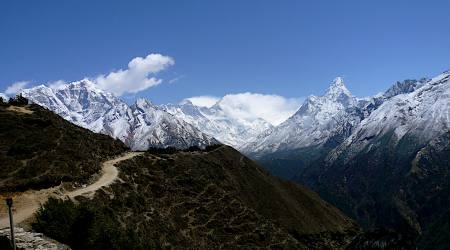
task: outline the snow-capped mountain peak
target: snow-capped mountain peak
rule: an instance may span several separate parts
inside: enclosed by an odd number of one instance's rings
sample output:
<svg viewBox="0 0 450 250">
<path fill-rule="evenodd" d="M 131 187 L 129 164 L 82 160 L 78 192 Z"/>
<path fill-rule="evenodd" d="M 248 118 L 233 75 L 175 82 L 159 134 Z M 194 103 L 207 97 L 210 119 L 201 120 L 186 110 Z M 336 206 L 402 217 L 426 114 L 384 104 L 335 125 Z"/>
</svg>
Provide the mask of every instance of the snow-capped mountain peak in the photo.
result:
<svg viewBox="0 0 450 250">
<path fill-rule="evenodd" d="M 346 106 L 350 105 L 354 105 L 356 100 L 351 93 L 347 88 L 345 85 L 342 77 L 338 77 L 333 80 L 333 81 L 327 90 L 325 94 L 321 99 L 326 100 L 324 101 L 329 101 L 341 103 Z"/>
<path fill-rule="evenodd" d="M 156 106 L 149 100 L 145 98 L 138 98 L 135 102 L 133 106 L 134 106 L 138 109 L 140 109 L 144 111 L 150 109 L 156 109 Z"/>
<path fill-rule="evenodd" d="M 95 132 L 107 134 L 115 138 L 122 140 L 134 150 L 145 150 L 149 147 L 163 147 L 172 146 L 180 148 L 185 148 L 191 146 L 205 146 L 218 143 L 214 138 L 203 133 L 194 127 L 164 111 L 146 99 L 138 99 L 131 107 L 111 93 L 104 91 L 97 87 L 95 83 L 87 79 L 60 86 L 55 89 L 42 85 L 29 89 L 23 90 L 22 94 L 30 100 L 53 111 L 61 116 L 65 119 Z"/>
<path fill-rule="evenodd" d="M 229 110 L 225 110 L 221 105 L 219 101 L 210 108 L 195 106 L 188 100 L 187 100 L 178 105 L 169 104 L 160 106 L 162 109 L 180 119 L 184 120 L 217 139 L 221 142 L 235 147 L 240 148 L 243 144 L 252 140 L 259 134 L 273 126 L 266 121 L 260 118 L 241 119 L 231 116 Z"/>
<path fill-rule="evenodd" d="M 332 82 L 328 88 L 328 89 L 325 95 L 328 96 L 332 96 L 344 94 L 345 95 L 351 96 L 351 94 L 350 92 L 345 85 L 344 81 L 342 77 L 336 77 Z"/>
<path fill-rule="evenodd" d="M 308 97 L 298 111 L 287 120 L 275 128 L 260 135 L 255 141 L 251 142 L 244 146 L 243 151 L 249 153 L 260 155 L 281 150 L 287 150 L 318 145 L 325 143 L 328 138 L 335 135 L 348 130 L 348 128 L 359 122 L 359 117 L 352 112 L 352 108 L 356 107 L 358 103 L 357 99 L 351 95 L 350 91 L 345 86 L 341 77 L 336 77 L 326 92 L 323 96 L 312 96 Z"/>
</svg>

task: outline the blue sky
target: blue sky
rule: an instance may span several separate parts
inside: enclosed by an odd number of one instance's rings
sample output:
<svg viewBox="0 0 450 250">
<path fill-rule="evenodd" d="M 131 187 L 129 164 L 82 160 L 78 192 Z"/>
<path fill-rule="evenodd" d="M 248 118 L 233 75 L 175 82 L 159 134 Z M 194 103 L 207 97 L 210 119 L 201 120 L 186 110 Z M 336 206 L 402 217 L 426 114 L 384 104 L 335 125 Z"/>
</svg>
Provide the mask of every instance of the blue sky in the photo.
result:
<svg viewBox="0 0 450 250">
<path fill-rule="evenodd" d="M 0 3 L 0 92 L 16 81 L 30 81 L 34 84 L 50 82 L 58 80 L 73 81 L 86 77 L 93 77 L 126 68 L 129 61 L 136 57 L 145 57 L 152 52 L 172 57 L 175 63 L 155 76 L 164 81 L 159 85 L 149 88 L 134 95 L 125 95 L 126 100 L 144 96 L 157 103 L 177 102 L 187 97 L 205 95 L 222 96 L 229 93 L 248 92 L 279 95 L 290 98 L 323 93 L 334 77 L 343 76 L 350 91 L 357 96 L 365 96 L 375 94 L 387 88 L 396 80 L 436 75 L 450 67 L 450 21 L 448 17 L 450 1 L 288 1 L 175 1 L 171 0 L 157 1 L 11 1 L 7 0 Z"/>
</svg>

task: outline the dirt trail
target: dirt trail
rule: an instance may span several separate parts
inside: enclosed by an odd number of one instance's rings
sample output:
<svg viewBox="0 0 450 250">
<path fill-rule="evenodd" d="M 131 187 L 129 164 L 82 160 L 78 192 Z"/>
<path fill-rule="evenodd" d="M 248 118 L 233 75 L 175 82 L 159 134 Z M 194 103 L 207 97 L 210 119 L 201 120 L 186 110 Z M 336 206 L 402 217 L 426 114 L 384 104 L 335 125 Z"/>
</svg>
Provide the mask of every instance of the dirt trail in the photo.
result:
<svg viewBox="0 0 450 250">
<path fill-rule="evenodd" d="M 122 161 L 127 160 L 143 153 L 137 152 L 129 152 L 129 153 L 107 161 L 102 164 L 102 175 L 97 181 L 87 186 L 70 192 L 63 190 L 61 186 L 54 187 L 37 191 L 28 191 L 18 194 L 13 197 L 14 202 L 13 207 L 14 223 L 17 224 L 22 222 L 32 217 L 35 212 L 39 209 L 40 205 L 46 202 L 49 197 L 66 198 L 73 198 L 77 196 L 84 195 L 92 193 L 101 188 L 109 185 L 117 179 L 118 175 L 118 170 L 114 165 Z M 0 205 L 0 230 L 9 226 L 9 220 L 6 205 Z M 4 197 L 0 195 L 1 200 L 0 202 L 4 202 Z"/>
</svg>

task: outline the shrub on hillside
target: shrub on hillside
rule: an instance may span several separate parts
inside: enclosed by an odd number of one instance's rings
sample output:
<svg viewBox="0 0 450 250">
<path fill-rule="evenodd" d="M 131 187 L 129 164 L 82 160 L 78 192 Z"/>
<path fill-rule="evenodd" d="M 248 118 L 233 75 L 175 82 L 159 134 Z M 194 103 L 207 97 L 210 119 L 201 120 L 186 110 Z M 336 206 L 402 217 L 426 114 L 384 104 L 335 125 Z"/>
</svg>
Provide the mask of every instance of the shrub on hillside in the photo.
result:
<svg viewBox="0 0 450 250">
<path fill-rule="evenodd" d="M 36 212 L 36 220 L 32 225 L 33 229 L 70 246 L 73 250 L 82 249 L 147 249 L 146 243 L 140 242 L 133 230 L 122 228 L 115 219 L 112 214 L 107 211 L 108 208 L 100 206 L 90 206 L 84 203 L 76 204 L 69 200 L 60 200 L 51 198 Z"/>
<path fill-rule="evenodd" d="M 23 97 L 22 94 L 20 94 L 13 98 L 10 98 L 8 102 L 10 105 L 23 106 L 28 105 L 29 102 L 27 98 Z"/>
</svg>

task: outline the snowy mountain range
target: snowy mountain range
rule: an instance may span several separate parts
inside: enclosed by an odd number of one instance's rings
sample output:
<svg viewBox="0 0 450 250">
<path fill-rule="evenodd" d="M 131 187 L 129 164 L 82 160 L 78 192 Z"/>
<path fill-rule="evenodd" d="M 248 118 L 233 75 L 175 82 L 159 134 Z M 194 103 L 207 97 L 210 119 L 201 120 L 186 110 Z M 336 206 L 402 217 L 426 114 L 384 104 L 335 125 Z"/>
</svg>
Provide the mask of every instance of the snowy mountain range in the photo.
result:
<svg viewBox="0 0 450 250">
<path fill-rule="evenodd" d="M 338 76 L 332 83 L 324 95 L 320 96 L 312 96 L 308 97 L 298 111 L 292 116 L 280 125 L 262 133 L 255 139 L 241 148 L 242 151 L 257 158 L 278 152 L 297 150 L 303 148 L 320 147 L 333 148 L 337 146 L 353 134 L 356 128 L 366 131 L 367 123 L 374 119 L 370 117 L 374 111 L 378 114 L 385 112 L 394 112 L 390 105 L 397 106 L 402 104 L 388 104 L 400 98 L 405 98 L 407 94 L 414 92 L 418 89 L 426 84 L 430 80 L 426 79 L 416 80 L 407 80 L 396 83 L 384 93 L 367 98 L 357 98 L 353 96 L 344 84 L 343 79 Z M 391 124 L 396 125 L 399 120 L 392 117 Z M 386 124 L 378 119 L 375 123 L 380 124 Z M 382 111 L 377 111 L 384 103 Z"/>
<path fill-rule="evenodd" d="M 358 133 L 370 137 L 366 128 L 370 122 L 381 122 L 374 115 L 383 116 L 383 112 L 392 112 L 392 108 L 382 104 L 398 101 L 391 106 L 398 106 L 402 104 L 398 99 L 403 98 L 435 80 L 408 80 L 396 83 L 383 94 L 363 99 L 354 97 L 344 84 L 343 79 L 338 77 L 332 83 L 324 95 L 308 97 L 296 113 L 278 126 L 274 126 L 262 118 L 240 119 L 232 117 L 224 109 L 220 99 L 213 107 L 199 107 L 186 100 L 180 104 L 154 105 L 149 100 L 140 99 L 130 106 L 113 95 L 100 89 L 91 80 L 84 80 L 71 83 L 57 89 L 53 89 L 43 85 L 24 90 L 23 95 L 33 101 L 52 110 L 71 122 L 94 131 L 110 135 L 123 141 L 133 149 L 145 149 L 151 146 L 169 146 L 186 147 L 194 145 L 202 146 L 217 143 L 216 139 L 221 142 L 235 147 L 247 154 L 257 158 L 276 153 L 314 147 L 336 148 L 348 138 L 360 138 L 352 133 L 357 129 Z M 402 121 L 396 116 L 392 118 L 392 125 Z M 396 130 L 400 134 L 405 131 L 403 127 Z M 409 101 L 401 99 L 406 103 Z"/>
<path fill-rule="evenodd" d="M 241 149 L 245 152 L 257 155 L 263 155 L 280 151 L 313 146 L 325 143 L 328 139 L 338 134 L 347 133 L 348 129 L 360 122 L 357 110 L 359 104 L 358 99 L 354 97 L 344 85 L 342 78 L 338 77 L 332 83 L 325 94 L 319 97 L 315 96 L 309 96 L 304 103 L 296 113 L 280 125 L 259 135 L 254 141 L 249 143 Z"/>
<path fill-rule="evenodd" d="M 450 74 L 447 72 L 429 80 L 424 80 L 417 82 L 410 81 L 409 86 L 400 91 L 395 92 L 398 88 L 394 89 L 397 85 L 387 91 L 383 96 L 387 99 L 355 128 L 353 133 L 330 155 L 330 160 L 334 159 L 343 151 L 348 151 L 352 153 L 346 156 L 351 157 L 357 154 L 369 144 L 391 132 L 395 141 L 398 142 L 406 136 L 414 137 L 418 144 L 425 144 L 434 139 L 450 131 Z"/>
<path fill-rule="evenodd" d="M 203 146 L 221 142 L 236 147 L 250 141 L 262 132 L 273 127 L 270 123 L 261 118 L 236 118 L 229 115 L 223 108 L 221 99 L 211 107 L 201 107 L 193 105 L 189 100 L 179 104 L 155 105 L 144 99 L 138 99 L 134 104 L 130 106 L 112 94 L 98 88 L 96 84 L 86 78 L 85 80 L 73 82 L 55 89 L 42 85 L 21 91 L 23 95 L 32 101 L 53 111 L 68 120 L 78 125 L 96 132 L 107 134 L 124 142 L 134 150 L 143 150 L 149 147 L 164 147 L 171 146 L 181 148 L 192 146 Z"/>
<path fill-rule="evenodd" d="M 193 105 L 188 99 L 184 103 L 177 105 L 170 104 L 161 106 L 162 109 L 175 116 L 197 127 L 201 131 L 214 137 L 223 143 L 238 148 L 248 142 L 253 140 L 259 134 L 273 127 L 270 123 L 261 118 L 247 119 L 240 118 L 242 119 L 235 118 L 227 114 L 224 109 L 221 100 L 211 107 L 201 107 Z"/>
<path fill-rule="evenodd" d="M 134 150 L 145 150 L 149 147 L 166 147 L 171 146 L 179 148 L 186 148 L 192 146 L 197 146 L 201 147 L 219 143 L 216 139 L 200 131 L 192 125 L 166 112 L 159 107 L 146 100 L 142 99 L 137 100 L 134 105 L 129 106 L 118 98 L 113 95 L 98 88 L 94 83 L 89 80 L 82 80 L 65 85 L 57 89 L 53 89 L 43 85 L 28 89 L 22 91 L 23 96 L 34 102 L 51 110 L 63 117 L 65 119 L 83 127 L 99 133 L 107 134 L 124 142 Z"/>
</svg>

